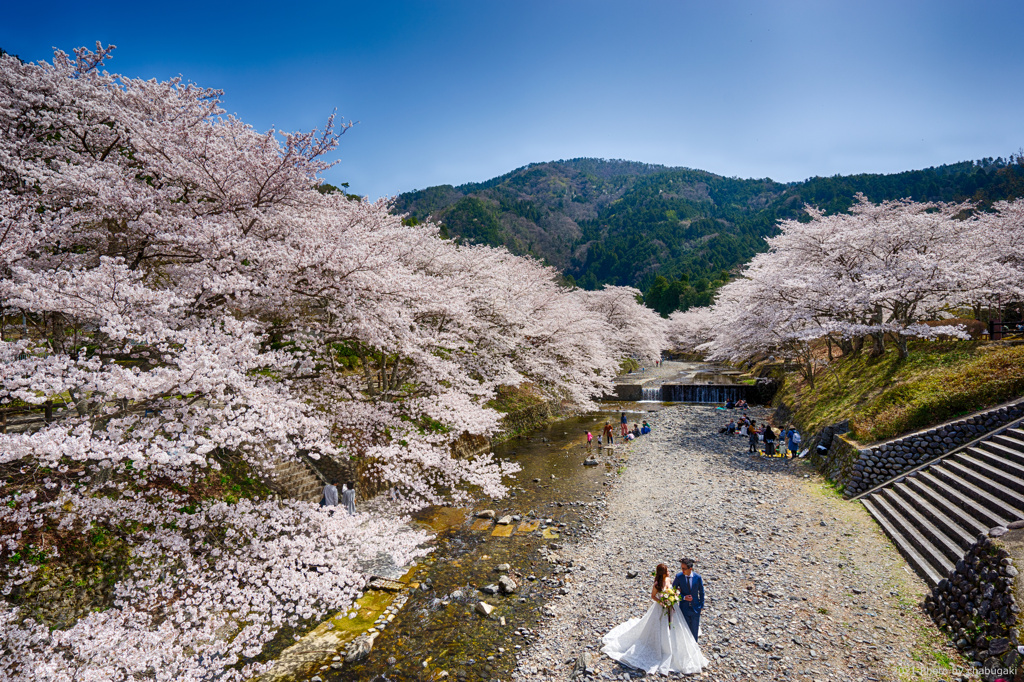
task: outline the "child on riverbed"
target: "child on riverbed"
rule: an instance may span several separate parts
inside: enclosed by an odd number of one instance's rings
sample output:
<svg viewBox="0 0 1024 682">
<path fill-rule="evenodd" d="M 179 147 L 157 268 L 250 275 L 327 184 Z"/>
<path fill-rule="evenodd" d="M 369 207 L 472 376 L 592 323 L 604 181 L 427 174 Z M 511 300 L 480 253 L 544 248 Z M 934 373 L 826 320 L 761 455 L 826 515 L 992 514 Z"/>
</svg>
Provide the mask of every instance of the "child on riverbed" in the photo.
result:
<svg viewBox="0 0 1024 682">
<path fill-rule="evenodd" d="M 592 445 L 593 437 L 591 432 L 587 430 L 586 435 L 586 439 L 588 450 Z"/>
<path fill-rule="evenodd" d="M 748 429 L 748 438 L 749 446 L 748 453 L 756 453 L 758 450 L 758 433 L 756 427 L 756 420 L 751 420 Z"/>
</svg>

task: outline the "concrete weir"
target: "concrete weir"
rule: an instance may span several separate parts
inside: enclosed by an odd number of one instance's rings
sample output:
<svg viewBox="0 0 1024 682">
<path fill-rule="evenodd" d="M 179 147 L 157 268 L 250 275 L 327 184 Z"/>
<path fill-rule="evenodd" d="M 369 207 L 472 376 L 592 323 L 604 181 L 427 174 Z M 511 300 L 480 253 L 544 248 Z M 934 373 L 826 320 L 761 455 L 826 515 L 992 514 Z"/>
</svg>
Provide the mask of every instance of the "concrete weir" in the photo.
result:
<svg viewBox="0 0 1024 682">
<path fill-rule="evenodd" d="M 614 395 L 606 396 L 610 400 L 677 402 L 713 404 L 752 398 L 751 386 L 737 382 L 736 377 L 741 373 L 735 369 L 710 363 L 665 361 L 658 368 L 649 368 L 616 378 Z"/>
<path fill-rule="evenodd" d="M 662 400 L 667 402 L 706 403 L 723 403 L 747 398 L 748 386 L 741 384 L 707 384 L 703 385 L 697 384 L 662 384 Z"/>
</svg>

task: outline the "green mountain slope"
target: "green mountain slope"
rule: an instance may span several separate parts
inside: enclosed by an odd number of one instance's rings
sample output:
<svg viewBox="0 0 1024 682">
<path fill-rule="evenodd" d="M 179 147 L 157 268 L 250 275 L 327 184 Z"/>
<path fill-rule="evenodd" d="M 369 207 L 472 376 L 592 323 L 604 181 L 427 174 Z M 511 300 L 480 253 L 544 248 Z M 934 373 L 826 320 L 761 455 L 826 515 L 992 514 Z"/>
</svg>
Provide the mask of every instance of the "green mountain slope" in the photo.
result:
<svg viewBox="0 0 1024 682">
<path fill-rule="evenodd" d="M 806 202 L 834 212 L 848 209 L 858 191 L 875 201 L 900 198 L 946 201 L 971 199 L 984 202 L 1024 195 L 1024 166 L 1018 156 L 1010 159 L 986 159 L 888 175 L 871 174 L 812 178 L 803 182 L 784 184 L 765 179 L 728 178 L 703 171 L 639 163 L 585 158 L 533 164 L 485 182 L 457 186 L 444 185 L 399 195 L 394 210 L 418 220 L 430 217 L 440 222 L 451 236 L 479 243 L 503 245 L 518 254 L 532 254 L 563 270 L 569 280 L 589 289 L 604 284 L 632 285 L 644 290 L 648 304 L 662 312 L 708 303 L 715 287 L 727 279 L 728 274 L 765 247 L 764 237 L 774 233 L 777 220 L 801 217 Z"/>
</svg>

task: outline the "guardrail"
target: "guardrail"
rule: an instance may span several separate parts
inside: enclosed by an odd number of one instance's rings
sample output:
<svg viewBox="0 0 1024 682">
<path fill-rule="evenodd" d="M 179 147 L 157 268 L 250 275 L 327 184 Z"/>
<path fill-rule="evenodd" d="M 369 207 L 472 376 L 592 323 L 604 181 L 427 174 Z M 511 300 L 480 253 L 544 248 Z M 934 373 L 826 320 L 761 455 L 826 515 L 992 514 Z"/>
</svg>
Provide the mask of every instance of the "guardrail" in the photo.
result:
<svg viewBox="0 0 1024 682">
<path fill-rule="evenodd" d="M 989 338 L 992 340 L 1000 340 L 1010 338 L 1024 337 L 1024 321 L 1009 322 L 996 320 L 993 320 L 988 322 L 989 330 Z"/>
</svg>

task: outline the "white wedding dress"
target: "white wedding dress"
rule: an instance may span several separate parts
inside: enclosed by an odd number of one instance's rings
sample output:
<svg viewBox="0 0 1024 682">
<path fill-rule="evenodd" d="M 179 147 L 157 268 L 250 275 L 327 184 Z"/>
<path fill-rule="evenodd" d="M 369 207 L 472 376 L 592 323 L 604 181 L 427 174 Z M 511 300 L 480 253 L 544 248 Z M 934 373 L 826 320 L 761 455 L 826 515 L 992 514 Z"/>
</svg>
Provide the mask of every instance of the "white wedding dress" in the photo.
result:
<svg viewBox="0 0 1024 682">
<path fill-rule="evenodd" d="M 688 674 L 698 673 L 710 663 L 702 654 L 687 625 L 678 606 L 673 606 L 671 628 L 665 609 L 654 602 L 642 618 L 633 618 L 617 626 L 603 637 L 604 646 L 601 651 L 622 664 L 651 673 L 665 673 L 674 672 Z"/>
</svg>

